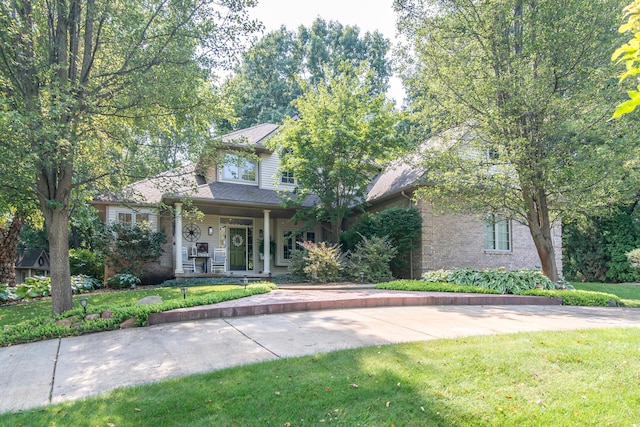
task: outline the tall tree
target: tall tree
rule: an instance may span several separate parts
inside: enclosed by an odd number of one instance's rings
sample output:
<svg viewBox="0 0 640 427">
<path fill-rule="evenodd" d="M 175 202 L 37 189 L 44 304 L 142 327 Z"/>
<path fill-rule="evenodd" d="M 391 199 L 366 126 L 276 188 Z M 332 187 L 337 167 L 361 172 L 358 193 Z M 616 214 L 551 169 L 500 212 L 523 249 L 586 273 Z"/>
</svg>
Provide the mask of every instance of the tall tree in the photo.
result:
<svg viewBox="0 0 640 427">
<path fill-rule="evenodd" d="M 620 75 L 620 84 L 630 77 L 635 77 L 637 84 L 640 73 L 640 0 L 635 0 L 624 8 L 625 17 L 627 18 L 627 22 L 621 25 L 619 29 L 620 33 L 632 32 L 632 38 L 615 50 L 612 56 L 612 61 L 625 62 L 626 71 Z M 640 103 L 640 84 L 633 89 L 628 91 L 629 99 L 619 105 L 613 115 L 614 118 L 633 111 Z"/>
<path fill-rule="evenodd" d="M 378 32 L 361 34 L 359 28 L 352 26 L 346 26 L 334 21 L 328 22 L 318 17 L 309 28 L 300 25 L 297 33 L 288 30 L 284 27 L 267 34 L 242 56 L 242 60 L 235 70 L 235 74 L 223 86 L 225 98 L 231 105 L 237 119 L 236 123 L 224 121 L 217 124 L 220 133 L 252 126 L 264 122 L 281 123 L 286 116 L 292 116 L 295 112 L 291 102 L 303 93 L 298 80 L 302 79 L 314 86 L 329 76 L 335 76 L 340 73 L 340 64 L 347 60 L 354 68 L 365 62 L 369 63 L 374 71 L 371 75 L 370 90 L 376 93 L 386 92 L 391 71 L 391 65 L 387 56 L 391 43 Z"/>
<path fill-rule="evenodd" d="M 178 129 L 201 119 L 206 102 L 211 101 L 207 71 L 229 57 L 246 33 L 255 29 L 256 24 L 249 20 L 244 8 L 255 4 L 254 0 L 189 0 L 177 2 L 162 0 L 139 2 L 98 2 L 94 0 L 12 0 L 0 2 L 0 101 L 4 107 L 1 114 L 11 114 L 14 125 L 26 138 L 25 144 L 28 161 L 24 166 L 30 170 L 34 180 L 23 183 L 36 194 L 43 214 L 50 244 L 51 278 L 54 315 L 72 307 L 68 252 L 68 226 L 71 195 L 75 189 L 93 180 L 119 176 L 122 158 L 137 141 L 131 136 L 140 135 L 153 123 L 163 119 Z"/>
<path fill-rule="evenodd" d="M 401 115 L 394 111 L 394 104 L 386 99 L 385 95 L 372 93 L 370 85 L 372 71 L 364 64 L 354 71 L 349 64 L 345 64 L 341 75 L 330 76 L 313 86 L 309 83 L 302 83 L 304 95 L 294 101 L 294 106 L 300 113 L 300 118 L 287 118 L 277 135 L 266 143 L 281 154 L 282 170 L 293 174 L 296 185 L 290 204 L 299 208 L 297 218 L 315 221 L 325 221 L 331 225 L 332 242 L 338 243 L 343 220 L 353 207 L 364 203 L 367 186 L 373 177 L 379 173 L 382 163 L 397 154 L 403 147 L 405 140 L 396 128 Z M 317 196 L 318 202 L 314 209 L 303 209 L 301 202 L 311 195 Z"/>
<path fill-rule="evenodd" d="M 557 215 L 574 210 L 585 211 L 609 200 L 616 172 L 620 170 L 621 137 L 613 125 L 604 124 L 616 102 L 612 94 L 610 52 L 619 40 L 613 31 L 619 18 L 620 1 L 546 0 L 395 0 L 400 26 L 410 45 L 405 54 L 405 80 L 415 107 L 425 113 L 427 125 L 439 130 L 457 128 L 442 135 L 439 149 L 425 154 L 427 177 L 433 184 L 425 187 L 423 194 L 445 208 L 483 213 L 502 213 L 527 225 L 536 247 L 544 275 L 557 282 L 558 275 L 551 228 Z"/>
</svg>

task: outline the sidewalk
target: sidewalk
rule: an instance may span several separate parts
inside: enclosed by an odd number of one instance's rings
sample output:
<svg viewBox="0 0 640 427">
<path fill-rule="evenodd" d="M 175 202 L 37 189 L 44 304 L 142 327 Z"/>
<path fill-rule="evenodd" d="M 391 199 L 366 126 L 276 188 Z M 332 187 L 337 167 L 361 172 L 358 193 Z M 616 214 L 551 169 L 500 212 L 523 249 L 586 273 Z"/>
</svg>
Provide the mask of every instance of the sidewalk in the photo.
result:
<svg viewBox="0 0 640 427">
<path fill-rule="evenodd" d="M 159 324 L 150 327 L 120 330 L 0 348 L 0 366 L 4 367 L 0 382 L 0 412 L 13 411 L 101 394 L 119 387 L 135 385 L 256 362 L 313 354 L 349 348 L 474 335 L 603 327 L 640 327 L 640 313 L 639 309 L 519 305 L 497 305 L 497 298 L 492 305 L 436 305 L 424 306 L 408 305 L 371 308 L 348 308 L 237 317 L 224 317 L 204 320 Z M 381 300 L 415 302 L 412 295 L 353 289 L 352 290 L 310 291 L 282 290 L 236 301 L 234 309 L 237 313 L 240 307 L 261 307 L 255 310 L 271 310 L 279 304 L 299 304 L 303 302 L 309 307 L 315 303 L 336 301 L 346 307 L 377 297 Z M 467 303 L 480 302 L 467 296 Z M 206 308 L 212 311 L 217 305 Z"/>
</svg>

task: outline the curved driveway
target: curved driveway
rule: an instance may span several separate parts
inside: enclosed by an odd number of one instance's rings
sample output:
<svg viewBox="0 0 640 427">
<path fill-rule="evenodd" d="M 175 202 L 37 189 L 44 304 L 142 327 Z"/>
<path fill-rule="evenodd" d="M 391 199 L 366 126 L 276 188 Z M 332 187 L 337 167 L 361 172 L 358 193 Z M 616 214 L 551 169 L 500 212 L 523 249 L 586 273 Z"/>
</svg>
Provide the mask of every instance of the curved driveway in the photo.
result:
<svg viewBox="0 0 640 427">
<path fill-rule="evenodd" d="M 413 306 L 315 311 L 215 319 L 156 325 L 151 327 L 120 330 L 0 348 L 0 366 L 4 367 L 0 380 L 0 412 L 11 411 L 95 395 L 123 386 L 135 385 L 173 377 L 216 370 L 237 365 L 357 347 L 475 335 L 604 327 L 640 327 L 640 309 L 551 306 Z"/>
</svg>

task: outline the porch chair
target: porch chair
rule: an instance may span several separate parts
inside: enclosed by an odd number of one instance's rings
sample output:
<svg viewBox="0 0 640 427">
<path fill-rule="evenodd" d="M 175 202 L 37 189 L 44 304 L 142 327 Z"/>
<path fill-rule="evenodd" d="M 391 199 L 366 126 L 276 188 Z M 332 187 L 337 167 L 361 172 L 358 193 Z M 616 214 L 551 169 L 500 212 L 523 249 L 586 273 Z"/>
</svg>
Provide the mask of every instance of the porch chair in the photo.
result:
<svg viewBox="0 0 640 427">
<path fill-rule="evenodd" d="M 182 268 L 185 273 L 190 272 L 195 273 L 196 271 L 195 263 L 195 259 L 191 258 L 191 260 L 188 256 L 188 251 L 186 247 L 182 247 Z"/>
<path fill-rule="evenodd" d="M 226 271 L 226 261 L 227 257 L 226 252 L 226 248 L 215 248 L 214 251 L 213 256 L 210 260 L 210 273 L 222 273 Z"/>
</svg>

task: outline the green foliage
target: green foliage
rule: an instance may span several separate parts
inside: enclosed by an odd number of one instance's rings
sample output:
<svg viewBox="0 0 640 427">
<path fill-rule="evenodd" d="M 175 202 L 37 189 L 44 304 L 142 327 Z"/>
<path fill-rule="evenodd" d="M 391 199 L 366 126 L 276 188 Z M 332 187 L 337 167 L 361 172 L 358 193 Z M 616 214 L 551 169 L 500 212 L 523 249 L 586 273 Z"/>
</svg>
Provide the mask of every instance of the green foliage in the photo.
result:
<svg viewBox="0 0 640 427">
<path fill-rule="evenodd" d="M 75 275 L 71 277 L 71 285 L 73 293 L 82 293 L 87 292 L 98 289 L 102 287 L 102 282 L 94 277 L 85 275 Z"/>
<path fill-rule="evenodd" d="M 107 285 L 110 287 L 120 288 L 121 289 L 126 288 L 135 289 L 139 284 L 140 286 L 141 280 L 137 276 L 127 273 L 123 273 L 121 274 L 117 274 L 113 276 L 107 280 Z"/>
<path fill-rule="evenodd" d="M 318 243 L 308 242 L 303 242 L 302 245 L 305 249 L 304 254 L 306 265 L 303 269 L 306 279 L 315 282 L 319 281 L 323 283 L 335 281 L 339 279 L 344 265 L 344 257 L 340 250 L 340 245 L 329 245 L 325 242 Z"/>
<path fill-rule="evenodd" d="M 364 237 L 376 236 L 380 237 L 387 236 L 397 251 L 391 262 L 392 273 L 396 277 L 401 277 L 403 270 L 409 265 L 410 251 L 419 247 L 421 232 L 422 218 L 419 211 L 414 208 L 393 207 L 377 213 L 366 213 L 359 217 L 357 222 L 347 231 L 341 234 L 341 242 L 346 250 L 353 250 L 358 242 Z"/>
<path fill-rule="evenodd" d="M 632 250 L 640 246 L 640 223 L 637 213 L 625 207 L 616 209 L 610 213 L 574 220 L 563 221 L 563 266 L 564 273 L 567 279 L 594 282 L 631 282 L 640 281 L 640 272 L 632 268 L 628 261 L 626 254 Z"/>
<path fill-rule="evenodd" d="M 221 133 L 225 133 L 263 123 L 282 123 L 286 116 L 294 116 L 297 112 L 291 102 L 301 96 L 303 91 L 300 81 L 306 81 L 313 87 L 329 76 L 339 75 L 343 60 L 355 68 L 364 62 L 369 62 L 374 71 L 369 77 L 371 86 L 376 93 L 385 93 L 391 73 L 391 65 L 387 57 L 390 44 L 378 31 L 371 32 L 361 35 L 357 27 L 345 26 L 333 21 L 327 22 L 318 17 L 310 27 L 299 27 L 297 32 L 289 31 L 283 27 L 267 34 L 243 54 L 240 65 L 235 68 L 235 75 L 224 83 L 222 90 L 224 98 L 229 103 L 238 122 L 223 117 L 216 127 Z"/>
<path fill-rule="evenodd" d="M 78 335 L 85 333 L 117 329 L 122 322 L 130 318 L 136 318 L 137 326 L 146 326 L 149 314 L 180 308 L 211 304 L 269 292 L 275 286 L 265 283 L 257 283 L 244 287 L 192 296 L 188 294 L 187 298 L 183 299 L 181 294 L 176 292 L 176 298 L 165 301 L 161 304 L 139 305 L 133 303 L 122 305 L 102 305 L 88 304 L 87 313 L 101 313 L 107 309 L 113 312 L 112 318 L 87 321 L 83 320 L 83 310 L 78 307 L 63 313 L 52 318 L 48 316 L 41 316 L 13 325 L 6 325 L 0 332 L 0 347 L 24 342 Z M 55 320 L 70 319 L 74 322 L 82 322 L 79 326 L 70 328 L 66 326 L 56 325 Z"/>
<path fill-rule="evenodd" d="M 619 32 L 624 33 L 631 32 L 632 38 L 614 51 L 610 59 L 618 63 L 624 62 L 626 71 L 619 76 L 620 83 L 624 82 L 628 77 L 635 77 L 636 83 L 640 70 L 640 0 L 634 0 L 624 8 L 625 17 L 628 21 L 619 27 Z M 613 119 L 633 111 L 640 103 L 640 85 L 638 85 L 635 90 L 628 90 L 629 99 L 618 106 L 613 115 Z"/>
<path fill-rule="evenodd" d="M 531 289 L 520 292 L 520 295 L 558 297 L 563 299 L 563 305 L 578 306 L 599 306 L 622 305 L 621 299 L 618 296 L 601 292 L 586 291 L 582 290 L 551 290 Z"/>
<path fill-rule="evenodd" d="M 542 289 L 554 289 L 556 285 L 538 271 L 525 269 L 521 270 L 508 271 L 500 269 L 488 269 L 481 271 L 467 268 L 445 271 L 441 270 L 425 272 L 421 279 L 427 282 L 445 282 L 460 285 L 484 287 L 495 291 L 502 294 L 519 294 L 525 290 L 537 288 Z"/>
<path fill-rule="evenodd" d="M 391 280 L 393 276 L 390 267 L 390 263 L 398 251 L 392 244 L 390 238 L 386 236 L 383 237 L 373 236 L 369 238 L 362 236 L 362 240 L 356 244 L 354 251 L 348 254 L 347 268 L 345 270 L 346 275 L 354 281 L 360 281 L 360 272 L 364 272 L 364 281 L 371 283 L 376 283 Z"/>
<path fill-rule="evenodd" d="M 309 280 L 305 270 L 309 264 L 309 260 L 305 249 L 301 248 L 302 249 L 295 249 L 291 251 L 291 255 L 290 262 L 288 269 L 289 274 L 292 280 L 297 280 L 302 281 Z"/>
<path fill-rule="evenodd" d="M 108 265 L 113 267 L 120 273 L 125 273 L 140 276 L 145 272 L 144 266 L 155 261 L 161 256 L 164 251 L 162 246 L 166 241 L 166 235 L 161 231 L 154 232 L 148 223 L 144 222 L 140 224 L 130 225 L 125 225 L 115 222 L 108 226 L 103 236 L 104 241 L 103 245 L 106 261 Z"/>
<path fill-rule="evenodd" d="M 621 191 L 625 162 L 635 145 L 624 124 L 606 121 L 618 97 L 609 78 L 613 72 L 609 54 L 620 38 L 610 29 L 617 25 L 621 0 L 596 1 L 567 0 L 560 7 L 553 1 L 402 0 L 393 3 L 399 15 L 399 30 L 409 40 L 400 64 L 412 107 L 420 117 L 422 125 L 433 129 L 436 136 L 426 142 L 421 164 L 425 171 L 424 181 L 434 184 L 421 187 L 419 196 L 433 202 L 438 209 L 462 212 L 499 213 L 527 225 L 536 245 L 546 248 L 540 261 L 544 274 L 554 281 L 558 280 L 551 230 L 556 217 L 578 211 L 587 213 Z"/>
<path fill-rule="evenodd" d="M 69 249 L 69 258 L 71 273 L 71 275 L 85 275 L 93 277 L 100 280 L 104 278 L 105 259 L 103 254 L 87 249 L 80 248 L 78 249 Z"/>
<path fill-rule="evenodd" d="M 409 280 L 399 280 L 376 285 L 376 289 L 403 290 L 410 291 L 443 292 L 468 293 L 489 294 L 499 294 L 499 292 L 482 286 L 458 285 L 441 281 Z"/>
<path fill-rule="evenodd" d="M 639 250 L 638 248 L 631 251 L 626 254 L 627 258 L 628 261 L 631 267 L 635 269 L 640 269 L 640 248 Z"/>
<path fill-rule="evenodd" d="M 362 204 L 368 184 L 378 173 L 384 161 L 394 157 L 406 143 L 404 136 L 397 130 L 396 125 L 402 115 L 394 111 L 394 105 L 385 98 L 384 94 L 373 94 L 368 83 L 372 68 L 363 65 L 356 70 L 345 64 L 340 74 L 334 77 L 330 76 L 315 87 L 305 84 L 303 95 L 293 103 L 300 113 L 300 119 L 288 118 L 275 136 L 266 142 L 269 148 L 281 152 L 281 170 L 293 172 L 297 186 L 294 192 L 286 193 L 289 198 L 288 204 L 297 208 L 296 218 L 310 222 L 325 221 L 332 225 L 332 242 L 338 243 L 342 220 L 350 215 L 354 207 Z M 305 208 L 301 203 L 313 195 L 319 199 L 314 208 Z"/>
<path fill-rule="evenodd" d="M 47 296 L 51 295 L 51 277 L 33 276 L 35 277 L 27 277 L 24 284 L 18 285 L 14 293 L 17 299 L 34 298 Z"/>
</svg>

